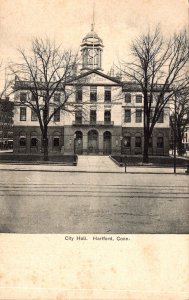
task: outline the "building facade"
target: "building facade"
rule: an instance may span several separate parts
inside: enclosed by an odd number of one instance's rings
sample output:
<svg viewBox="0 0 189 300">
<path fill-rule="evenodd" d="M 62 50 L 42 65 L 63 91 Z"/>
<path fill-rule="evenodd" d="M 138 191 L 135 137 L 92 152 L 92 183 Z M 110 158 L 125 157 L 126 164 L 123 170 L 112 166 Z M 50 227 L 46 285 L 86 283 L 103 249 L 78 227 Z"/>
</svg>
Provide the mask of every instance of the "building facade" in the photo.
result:
<svg viewBox="0 0 189 300">
<path fill-rule="evenodd" d="M 102 64 L 103 42 L 92 28 L 91 32 L 86 35 L 82 41 L 81 47 L 82 61 L 82 66 L 79 75 L 69 82 L 67 86 L 75 91 L 72 95 L 69 100 L 78 110 L 74 113 L 67 113 L 64 111 L 60 111 L 49 124 L 48 135 L 48 144 L 50 153 L 75 154 L 117 155 L 122 154 L 135 155 L 142 154 L 143 150 L 143 97 L 141 91 L 130 83 L 123 83 L 120 79 L 106 75 L 102 71 Z M 42 150 L 42 140 L 39 125 L 37 118 L 30 108 L 25 106 L 22 98 L 31 96 L 23 83 L 15 92 L 15 101 L 16 103 L 14 117 L 14 151 L 21 153 L 40 153 Z M 169 151 L 169 108 L 165 108 L 163 113 L 154 129 L 152 138 L 150 142 L 150 154 L 155 155 L 168 155 Z M 54 95 L 53 101 L 57 101 L 62 98 L 61 90 Z"/>
<path fill-rule="evenodd" d="M 8 97 L 4 99 L 0 99 L 0 149 L 12 149 L 13 147 L 13 102 L 9 101 L 9 99 Z"/>
</svg>

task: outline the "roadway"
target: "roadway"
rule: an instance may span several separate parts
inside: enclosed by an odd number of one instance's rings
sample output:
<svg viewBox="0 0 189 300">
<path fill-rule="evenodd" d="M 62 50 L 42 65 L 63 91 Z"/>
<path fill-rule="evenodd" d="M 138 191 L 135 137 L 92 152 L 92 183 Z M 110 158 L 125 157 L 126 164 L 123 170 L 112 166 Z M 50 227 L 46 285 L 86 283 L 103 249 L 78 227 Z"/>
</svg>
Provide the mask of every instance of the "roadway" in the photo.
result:
<svg viewBox="0 0 189 300">
<path fill-rule="evenodd" d="M 131 173 L 127 174 L 121 173 L 103 173 L 62 172 L 53 170 L 41 171 L 40 165 L 34 170 L 3 170 L 1 173 L 0 184 L 0 232 L 25 233 L 100 233 L 104 234 L 123 233 L 188 233 L 189 229 L 189 220 L 188 216 L 189 208 L 189 193 L 188 176 L 181 174 L 177 175 L 171 174 L 149 174 Z"/>
</svg>

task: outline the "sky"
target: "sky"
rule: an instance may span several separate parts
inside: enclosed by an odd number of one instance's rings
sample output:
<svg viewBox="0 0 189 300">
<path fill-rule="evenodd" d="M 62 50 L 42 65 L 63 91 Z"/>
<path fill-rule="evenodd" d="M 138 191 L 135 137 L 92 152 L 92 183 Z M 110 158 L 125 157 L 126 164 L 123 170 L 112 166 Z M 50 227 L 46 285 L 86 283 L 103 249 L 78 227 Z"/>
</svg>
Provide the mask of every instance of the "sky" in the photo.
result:
<svg viewBox="0 0 189 300">
<path fill-rule="evenodd" d="M 136 38 L 141 32 L 145 32 L 150 28 L 153 30 L 157 24 L 160 24 L 164 35 L 168 36 L 176 31 L 182 30 L 183 26 L 188 28 L 188 0 L 0 0 L 0 62 L 3 61 L 4 65 L 9 61 L 19 61 L 17 49 L 20 47 L 28 49 L 30 47 L 32 38 L 37 37 L 47 37 L 61 43 L 63 49 L 68 49 L 79 50 L 82 39 L 90 30 L 92 20 L 93 8 L 93 1 L 95 9 L 95 32 L 102 38 L 104 45 L 102 64 L 104 71 L 108 72 L 114 61 L 115 65 L 119 59 L 125 59 L 129 57 L 129 46 L 132 40 Z M 2 73 L 0 79 L 2 83 Z"/>
</svg>

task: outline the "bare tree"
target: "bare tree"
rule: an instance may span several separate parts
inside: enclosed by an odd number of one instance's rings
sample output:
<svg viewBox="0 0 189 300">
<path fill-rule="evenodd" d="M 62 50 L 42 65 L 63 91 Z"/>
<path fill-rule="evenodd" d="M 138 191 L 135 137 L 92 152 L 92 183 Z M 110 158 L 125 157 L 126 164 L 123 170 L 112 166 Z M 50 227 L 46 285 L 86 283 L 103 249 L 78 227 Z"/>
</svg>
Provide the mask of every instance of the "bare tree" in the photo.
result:
<svg viewBox="0 0 189 300">
<path fill-rule="evenodd" d="M 22 62 L 11 65 L 11 70 L 15 76 L 15 80 L 14 91 L 22 90 L 27 90 L 28 92 L 27 97 L 20 102 L 19 100 L 16 105 L 24 105 L 30 108 L 36 115 L 39 122 L 43 140 L 44 160 L 48 160 L 48 127 L 50 122 L 56 114 L 60 112 L 60 111 L 73 112 L 75 109 L 73 102 L 68 101 L 74 91 L 73 86 L 67 84 L 74 79 L 76 67 L 78 62 L 78 58 L 76 54 L 73 54 L 71 50 L 66 51 L 62 51 L 59 46 L 47 39 L 45 40 L 35 38 L 32 42 L 32 47 L 30 53 L 26 53 L 22 48 L 18 50 L 21 56 Z M 55 100 L 57 91 L 59 94 Z"/>
<path fill-rule="evenodd" d="M 5 67 L 2 61 L 0 63 L 0 74 L 1 78 L 4 78 L 3 83 L 0 88 L 0 99 L 3 99 L 10 96 L 12 92 L 12 85 L 14 81 L 10 76 L 11 75 L 7 73 L 7 69 L 8 69 L 6 65 Z"/>
<path fill-rule="evenodd" d="M 154 32 L 149 32 L 141 36 L 134 41 L 131 46 L 131 53 L 134 61 L 128 63 L 122 62 L 121 70 L 126 79 L 135 83 L 140 89 L 143 95 L 144 100 L 143 111 L 144 141 L 143 162 L 148 163 L 148 155 L 149 141 L 154 128 L 164 109 L 167 105 L 174 93 L 172 86 L 177 85 L 177 91 L 181 90 L 187 84 L 183 76 L 183 69 L 189 57 L 189 53 L 186 32 L 176 34 L 168 40 L 164 39 L 158 26 Z"/>
<path fill-rule="evenodd" d="M 189 125 L 189 88 L 186 88 L 181 91 L 174 94 L 173 105 L 173 112 L 170 116 L 170 121 L 172 132 L 176 141 L 177 150 L 179 155 L 183 155 L 184 151 L 184 147 L 183 140 L 186 127 Z"/>
</svg>

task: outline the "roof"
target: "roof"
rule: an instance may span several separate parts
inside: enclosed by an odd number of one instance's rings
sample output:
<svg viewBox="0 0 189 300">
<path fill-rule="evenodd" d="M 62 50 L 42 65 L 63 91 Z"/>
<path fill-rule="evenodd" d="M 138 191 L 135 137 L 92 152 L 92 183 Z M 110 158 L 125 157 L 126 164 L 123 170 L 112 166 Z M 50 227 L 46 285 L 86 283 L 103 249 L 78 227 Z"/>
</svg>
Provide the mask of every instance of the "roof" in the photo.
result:
<svg viewBox="0 0 189 300">
<path fill-rule="evenodd" d="M 122 85 L 122 82 L 116 78 L 114 77 L 112 77 L 101 72 L 97 70 L 91 69 L 93 70 L 90 70 L 80 75 L 79 75 L 67 82 L 67 84 L 72 84 L 74 82 L 87 76 L 94 73 L 105 78 L 114 82 L 117 84 Z"/>
<path fill-rule="evenodd" d="M 103 42 L 101 38 L 99 37 L 97 33 L 92 30 L 83 38 L 82 43 L 82 45 L 87 44 L 99 44 L 103 46 Z"/>
</svg>

